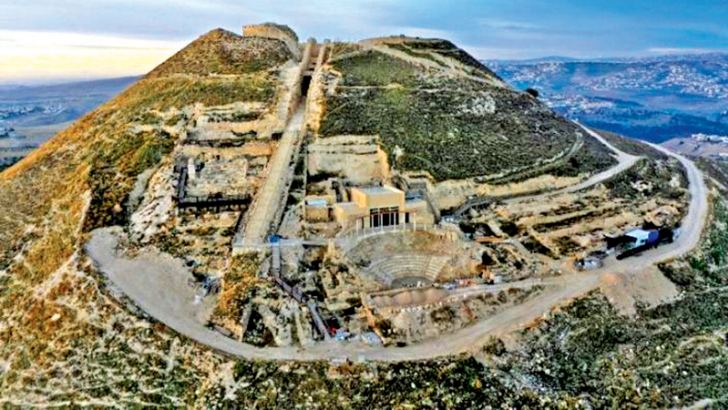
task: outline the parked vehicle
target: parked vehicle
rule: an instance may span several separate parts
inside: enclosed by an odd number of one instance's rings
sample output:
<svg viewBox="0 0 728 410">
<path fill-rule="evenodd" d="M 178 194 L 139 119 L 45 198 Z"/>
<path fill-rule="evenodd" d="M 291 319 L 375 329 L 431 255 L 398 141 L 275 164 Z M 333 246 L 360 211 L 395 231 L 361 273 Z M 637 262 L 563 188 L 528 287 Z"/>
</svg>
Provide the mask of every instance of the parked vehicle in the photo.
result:
<svg viewBox="0 0 728 410">
<path fill-rule="evenodd" d="M 661 229 L 652 229 L 648 230 L 642 229 L 636 229 L 631 231 L 624 235 L 625 240 L 624 243 L 625 251 L 615 257 L 619 260 L 636 255 L 649 249 L 654 248 L 663 243 L 672 243 L 679 234 L 679 229 L 663 228 Z"/>
</svg>

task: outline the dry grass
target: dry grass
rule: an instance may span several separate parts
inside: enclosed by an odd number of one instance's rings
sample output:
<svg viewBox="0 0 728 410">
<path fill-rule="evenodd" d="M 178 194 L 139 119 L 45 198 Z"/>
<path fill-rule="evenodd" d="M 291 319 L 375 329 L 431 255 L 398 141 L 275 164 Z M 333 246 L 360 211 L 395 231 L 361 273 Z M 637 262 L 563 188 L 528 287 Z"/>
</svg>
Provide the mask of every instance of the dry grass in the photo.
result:
<svg viewBox="0 0 728 410">
<path fill-rule="evenodd" d="M 181 73 L 201 75 L 218 74 L 241 74 L 273 69 L 282 64 L 293 57 L 288 49 L 282 41 L 273 39 L 249 37 L 243 37 L 237 34 L 221 29 L 215 29 L 195 40 L 164 63 L 152 71 L 146 78 L 151 78 Z"/>
<path fill-rule="evenodd" d="M 260 263 L 258 254 L 254 254 L 238 255 L 232 258 L 230 267 L 225 275 L 223 285 L 214 314 L 215 318 L 223 322 L 230 320 L 235 323 L 239 322 L 243 307 L 249 292 L 258 282 L 257 275 Z"/>
<path fill-rule="evenodd" d="M 178 137 L 161 130 L 163 118 L 151 113 L 172 111 L 196 104 L 223 105 L 238 101 L 255 101 L 272 104 L 278 89 L 274 72 L 256 71 L 249 64 L 241 75 L 201 76 L 196 72 L 146 78 L 60 133 L 21 161 L 0 174 L 0 337 L 0 406 L 11 404 L 26 406 L 30 403 L 54 403 L 68 406 L 74 403 L 112 404 L 133 407 L 154 403 L 170 406 L 181 404 L 178 400 L 194 392 L 206 366 L 221 362 L 192 344 L 184 343 L 179 352 L 163 327 L 154 331 L 106 296 L 99 288 L 99 278 L 80 251 L 87 231 L 98 226 L 124 221 L 123 205 L 138 174 L 157 165 L 173 146 Z M 134 127 L 141 124 L 158 125 L 140 131 Z M 134 351 L 136 344 L 145 348 Z"/>
</svg>

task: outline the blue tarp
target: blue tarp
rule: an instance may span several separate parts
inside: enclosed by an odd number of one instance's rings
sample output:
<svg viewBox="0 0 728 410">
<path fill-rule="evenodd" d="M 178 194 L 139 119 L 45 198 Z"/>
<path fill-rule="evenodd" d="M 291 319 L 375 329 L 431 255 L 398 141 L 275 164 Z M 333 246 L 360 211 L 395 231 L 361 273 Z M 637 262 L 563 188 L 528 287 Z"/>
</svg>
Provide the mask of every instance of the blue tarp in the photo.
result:
<svg viewBox="0 0 728 410">
<path fill-rule="evenodd" d="M 651 245 L 657 243 L 659 240 L 659 231 L 655 230 L 650 230 L 648 234 L 648 237 L 646 243 L 647 245 Z"/>
</svg>

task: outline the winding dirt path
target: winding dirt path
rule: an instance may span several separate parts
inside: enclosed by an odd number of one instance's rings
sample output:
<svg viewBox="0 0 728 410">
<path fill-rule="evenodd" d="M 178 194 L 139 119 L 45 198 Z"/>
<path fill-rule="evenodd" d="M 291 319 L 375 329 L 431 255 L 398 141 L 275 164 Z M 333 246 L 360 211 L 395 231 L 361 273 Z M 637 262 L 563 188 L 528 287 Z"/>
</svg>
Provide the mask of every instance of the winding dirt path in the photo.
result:
<svg viewBox="0 0 728 410">
<path fill-rule="evenodd" d="M 674 242 L 621 261 L 607 260 L 604 268 L 592 272 L 567 275 L 532 282 L 546 285 L 546 289 L 539 295 L 521 304 L 508 308 L 489 318 L 437 338 L 401 348 L 376 346 L 370 346 L 360 342 L 321 342 L 309 347 L 282 347 L 260 348 L 233 340 L 205 327 L 199 318 L 204 308 L 195 304 L 194 291 L 185 283 L 190 275 L 181 262 L 167 256 L 146 253 L 130 259 L 116 252 L 118 239 L 113 228 L 96 230 L 85 248 L 98 267 L 118 289 L 151 316 L 183 335 L 219 351 L 245 358 L 279 360 L 364 359 L 382 361 L 400 361 L 429 359 L 469 351 L 480 346 L 488 336 L 505 334 L 528 325 L 557 305 L 564 304 L 600 286 L 603 276 L 610 273 L 640 274 L 642 270 L 659 262 L 681 256 L 698 245 L 708 212 L 707 189 L 701 173 L 689 159 L 658 146 L 651 146 L 679 160 L 686 169 L 691 197 L 688 212 L 683 221 L 681 236 Z M 585 182 L 593 185 L 618 173 L 614 168 Z M 623 157 L 620 165 L 626 170 L 635 158 Z M 589 186 L 583 183 L 570 188 L 576 190 Z M 591 134 L 607 145 L 619 152 L 600 137 Z"/>
<path fill-rule="evenodd" d="M 629 169 L 642 157 L 629 154 L 622 151 L 610 143 L 599 134 L 585 127 L 577 122 L 574 123 L 580 127 L 591 136 L 610 149 L 616 155 L 617 164 L 614 166 L 600 173 L 593 175 L 580 183 L 556 190 L 535 194 L 526 194 L 504 199 L 489 197 L 481 197 L 472 199 L 459 207 L 455 214 L 461 215 L 468 211 L 471 207 L 490 203 L 495 200 L 500 200 L 507 204 L 517 203 L 531 201 L 541 201 L 553 196 L 566 193 L 573 193 L 593 186 L 603 182 Z"/>
<path fill-rule="evenodd" d="M 573 193 L 593 186 L 603 182 L 631 168 L 641 157 L 628 154 L 620 150 L 597 133 L 586 127 L 578 123 L 577 124 L 586 132 L 615 153 L 618 162 L 615 166 L 595 175 L 580 183 L 557 190 L 540 194 L 515 197 L 504 201 L 507 203 L 542 200 L 552 196 L 567 193 Z"/>
<path fill-rule="evenodd" d="M 507 84 L 496 77 L 482 77 L 473 75 L 465 72 L 464 67 L 457 67 L 449 63 L 446 68 L 432 60 L 422 57 L 416 57 L 399 50 L 389 47 L 385 44 L 376 44 L 370 43 L 365 40 L 359 43 L 366 49 L 373 49 L 382 53 L 413 64 L 423 66 L 432 70 L 443 71 L 455 77 L 460 77 L 469 79 L 469 80 L 501 88 L 508 88 Z"/>
</svg>

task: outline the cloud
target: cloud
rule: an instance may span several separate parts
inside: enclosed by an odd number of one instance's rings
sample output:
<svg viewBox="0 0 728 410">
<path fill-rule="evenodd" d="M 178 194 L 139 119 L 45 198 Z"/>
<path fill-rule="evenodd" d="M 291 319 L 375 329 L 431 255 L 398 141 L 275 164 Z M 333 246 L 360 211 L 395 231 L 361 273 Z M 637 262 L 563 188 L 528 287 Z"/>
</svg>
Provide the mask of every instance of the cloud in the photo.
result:
<svg viewBox="0 0 728 410">
<path fill-rule="evenodd" d="M 654 54 L 700 54 L 718 52 L 725 52 L 726 49 L 711 48 L 677 47 L 652 47 L 645 50 L 649 53 Z"/>
<path fill-rule="evenodd" d="M 534 48 L 512 47 L 494 47 L 471 45 L 464 45 L 462 48 L 470 54 L 480 60 L 516 60 L 532 58 L 535 54 L 537 56 L 548 55 L 561 55 L 561 50 L 554 48 Z"/>
<path fill-rule="evenodd" d="M 141 38 L 135 37 L 92 34 L 69 32 L 47 31 L 5 30 L 0 30 L 0 39 L 2 51 L 15 53 L 27 50 L 34 52 L 40 50 L 72 48 L 107 49 L 167 50 L 178 49 L 185 44 L 184 42 Z"/>
<path fill-rule="evenodd" d="M 608 2 L 577 2 L 573 0 L 527 1 L 497 0 L 464 0 L 452 3 L 429 0 L 309 0 L 305 2 L 284 0 L 49 0 L 18 1 L 0 0 L 0 56 L 0 76 L 30 72 L 37 66 L 48 66 L 49 56 L 65 55 L 67 65 L 77 59 L 80 72 L 87 72 L 89 62 L 107 66 L 103 56 L 114 58 L 121 55 L 137 62 L 136 72 L 141 73 L 204 32 L 218 26 L 238 32 L 244 24 L 272 21 L 288 24 L 304 39 L 310 37 L 351 41 L 377 36 L 403 34 L 412 36 L 444 38 L 464 47 L 480 58 L 530 58 L 548 55 L 567 55 L 581 57 L 669 54 L 714 51 L 711 47 L 722 47 L 727 37 L 725 0 L 705 0 L 677 4 L 677 0 L 667 0 L 645 7 L 631 0 L 615 0 Z M 27 67 L 18 66 L 18 57 L 23 57 Z M 120 61 L 125 70 L 131 70 L 131 63 Z M 15 73 L 6 67 L 14 65 Z"/>
<path fill-rule="evenodd" d="M 477 24 L 483 28 L 487 28 L 503 30 L 510 31 L 540 31 L 544 28 L 541 26 L 526 22 L 507 20 L 502 19 L 484 18 L 477 19 Z"/>
<path fill-rule="evenodd" d="M 3 57 L 0 61 L 0 83 L 23 82 L 35 79 L 80 79 L 136 75 L 146 73 L 184 46 L 184 42 L 117 36 L 73 33 L 68 32 L 0 30 L 0 53 Z"/>
<path fill-rule="evenodd" d="M 475 20 L 475 30 L 482 33 L 492 44 L 507 42 L 519 42 L 515 44 L 524 44 L 527 42 L 534 42 L 555 41 L 573 35 L 573 28 L 568 30 L 567 29 L 550 27 L 524 21 L 504 19 L 488 18 L 480 18 Z"/>
</svg>

